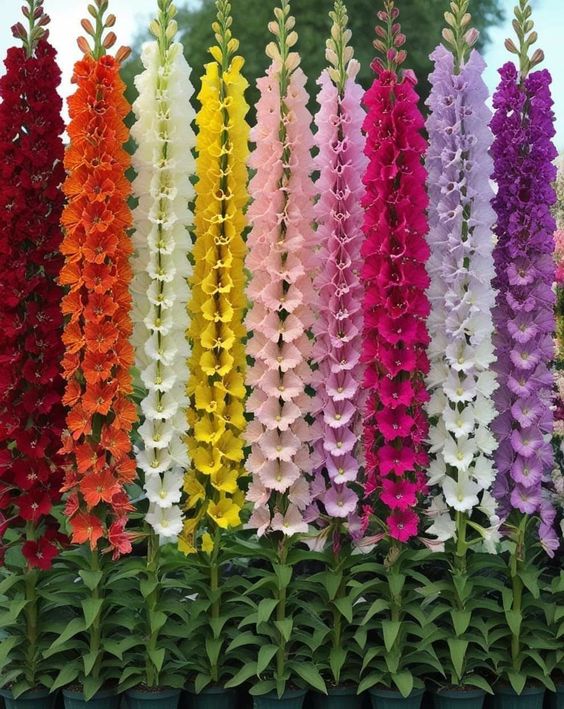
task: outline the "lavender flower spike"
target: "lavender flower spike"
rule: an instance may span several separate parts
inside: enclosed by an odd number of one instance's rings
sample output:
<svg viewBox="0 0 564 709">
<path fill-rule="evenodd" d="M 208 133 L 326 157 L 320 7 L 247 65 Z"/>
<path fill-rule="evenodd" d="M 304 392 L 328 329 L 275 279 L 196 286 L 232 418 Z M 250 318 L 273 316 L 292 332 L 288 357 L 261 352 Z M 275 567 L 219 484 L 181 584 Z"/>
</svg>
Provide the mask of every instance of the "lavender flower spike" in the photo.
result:
<svg viewBox="0 0 564 709">
<path fill-rule="evenodd" d="M 493 426 L 499 444 L 495 456 L 498 472 L 493 493 L 499 504 L 500 515 L 507 517 L 513 510 L 540 515 L 539 537 L 545 550 L 552 555 L 558 546 L 558 539 L 553 526 L 555 515 L 547 487 L 553 467 L 553 453 L 550 440 L 553 427 L 552 401 L 554 380 L 550 367 L 554 354 L 553 334 L 555 329 L 553 284 L 555 275 L 553 255 L 555 223 L 550 211 L 556 197 L 551 185 L 556 175 L 552 162 L 557 155 L 552 140 L 555 133 L 550 89 L 551 77 L 547 70 L 529 72 L 544 57 L 538 49 L 528 58 L 532 25 L 528 0 L 521 0 L 515 14 L 522 31 L 519 49 L 510 39 L 506 43 L 507 50 L 519 57 L 519 69 L 510 61 L 500 69 L 501 80 L 494 97 L 495 116 L 490 124 L 495 137 L 491 152 L 498 191 L 492 203 L 497 216 L 496 233 L 499 239 L 494 252 L 496 271 L 494 284 L 498 291 L 494 317 L 497 333 L 495 341 L 499 387 L 494 400 L 499 414 Z"/>
</svg>

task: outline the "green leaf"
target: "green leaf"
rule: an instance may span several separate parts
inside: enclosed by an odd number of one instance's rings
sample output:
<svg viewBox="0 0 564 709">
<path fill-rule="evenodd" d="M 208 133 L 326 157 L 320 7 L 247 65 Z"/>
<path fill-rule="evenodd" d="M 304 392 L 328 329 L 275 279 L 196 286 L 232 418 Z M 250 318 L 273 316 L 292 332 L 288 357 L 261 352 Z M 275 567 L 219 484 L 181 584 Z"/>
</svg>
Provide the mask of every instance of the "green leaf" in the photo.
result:
<svg viewBox="0 0 564 709">
<path fill-rule="evenodd" d="M 246 632 L 241 634 L 238 634 L 228 646 L 225 652 L 230 652 L 240 647 L 251 645 L 262 645 L 263 639 L 250 632 Z"/>
<path fill-rule="evenodd" d="M 157 634 L 162 628 L 165 624 L 167 620 L 167 615 L 161 611 L 151 611 L 149 614 L 149 619 L 151 634 Z"/>
<path fill-rule="evenodd" d="M 260 601 L 258 605 L 257 618 L 257 623 L 266 622 L 268 621 L 272 613 L 278 604 L 278 599 L 273 599 L 265 598 Z"/>
<path fill-rule="evenodd" d="M 467 630 L 469 626 L 471 618 L 471 611 L 465 611 L 457 609 L 452 609 L 450 613 L 452 620 L 454 629 L 457 636 L 464 634 Z"/>
<path fill-rule="evenodd" d="M 382 628 L 384 640 L 385 647 L 388 652 L 390 652 L 398 636 L 401 626 L 401 621 L 387 620 L 382 620 Z"/>
<path fill-rule="evenodd" d="M 257 674 L 259 675 L 263 673 L 266 669 L 278 650 L 278 646 L 269 644 L 263 646 L 259 649 L 257 665 Z"/>
<path fill-rule="evenodd" d="M 329 662 L 332 674 L 336 684 L 339 684 L 340 676 L 342 669 L 347 657 L 347 653 L 345 649 L 341 647 L 332 647 L 330 651 L 329 658 Z"/>
<path fill-rule="evenodd" d="M 477 687 L 492 695 L 495 694 L 491 686 L 487 680 L 483 676 L 473 674 L 465 675 L 464 681 L 465 685 L 468 685 Z"/>
<path fill-rule="evenodd" d="M 276 682 L 273 680 L 264 680 L 256 683 L 249 689 L 249 694 L 252 696 L 260 696 L 271 692 L 276 689 Z"/>
<path fill-rule="evenodd" d="M 339 611 L 345 618 L 349 623 L 352 623 L 353 617 L 353 609 L 351 599 L 348 597 L 343 597 L 341 598 L 336 598 L 333 602 Z"/>
<path fill-rule="evenodd" d="M 526 588 L 528 589 L 532 596 L 537 600 L 540 596 L 540 591 L 538 583 L 538 573 L 536 570 L 530 569 L 521 571 L 518 574 Z"/>
<path fill-rule="evenodd" d="M 376 599 L 371 605 L 365 615 L 362 621 L 362 625 L 366 624 L 373 616 L 389 608 L 388 602 L 383 599 Z"/>
<path fill-rule="evenodd" d="M 150 659 L 152 663 L 155 668 L 157 673 L 160 673 L 162 669 L 164 663 L 166 651 L 165 648 L 159 647 L 161 648 L 147 648 L 147 652 Z"/>
<path fill-rule="evenodd" d="M 79 668 L 77 664 L 73 662 L 67 662 L 62 667 L 54 681 L 51 687 L 51 692 L 61 688 L 70 684 L 76 680 L 79 674 Z"/>
<path fill-rule="evenodd" d="M 305 681 L 308 686 L 327 695 L 326 684 L 318 670 L 313 664 L 309 664 L 297 662 L 292 662 L 292 670 L 302 679 Z"/>
<path fill-rule="evenodd" d="M 289 586 L 292 576 L 293 570 L 291 566 L 285 565 L 276 565 L 274 568 L 278 581 L 278 589 L 283 590 Z"/>
<path fill-rule="evenodd" d="M 242 667 L 237 673 L 226 682 L 224 686 L 227 688 L 237 687 L 244 683 L 252 677 L 257 675 L 257 662 L 249 662 Z"/>
<path fill-rule="evenodd" d="M 330 600 L 333 600 L 336 596 L 341 585 L 342 581 L 342 573 L 336 573 L 328 571 L 321 575 L 321 580 Z"/>
<path fill-rule="evenodd" d="M 465 659 L 468 646 L 468 641 L 461 638 L 447 638 L 452 663 L 457 676 L 457 680 L 462 680 L 464 673 Z"/>
<path fill-rule="evenodd" d="M 104 602 L 104 599 L 88 598 L 82 600 L 81 604 L 82 606 L 85 624 L 83 629 L 88 629 L 99 616 Z"/>
<path fill-rule="evenodd" d="M 282 620 L 275 620 L 273 623 L 287 643 L 290 639 L 293 627 L 293 622 L 292 618 L 287 618 Z"/>
<path fill-rule="evenodd" d="M 89 676 L 85 678 L 83 684 L 83 690 L 84 698 L 89 702 L 94 696 L 101 688 L 104 682 L 104 678 L 102 676 L 98 677 Z"/>
<path fill-rule="evenodd" d="M 145 578 L 140 580 L 139 586 L 142 596 L 146 599 L 156 589 L 158 584 L 158 580 L 153 577 Z"/>
<path fill-rule="evenodd" d="M 211 683 L 212 678 L 209 674 L 197 673 L 194 683 L 194 686 L 196 693 L 200 693 L 203 689 Z"/>
<path fill-rule="evenodd" d="M 65 628 L 49 647 L 49 651 L 52 651 L 62 646 L 70 639 L 79 633 L 85 630 L 84 620 L 80 618 L 74 618 L 67 624 Z"/>
<path fill-rule="evenodd" d="M 505 611 L 505 616 L 512 635 L 517 636 L 519 635 L 521 626 L 522 619 L 522 615 L 520 611 L 516 610 L 509 609 Z"/>
<path fill-rule="evenodd" d="M 0 615 L 0 628 L 5 628 L 15 623 L 21 613 L 27 604 L 25 599 L 16 600 L 4 601 L 2 605 L 8 609 Z"/>
<path fill-rule="evenodd" d="M 382 679 L 382 675 L 379 673 L 371 673 L 362 679 L 360 683 L 357 690 L 357 694 L 361 694 L 372 687 L 380 683 Z"/>
<path fill-rule="evenodd" d="M 103 571 L 85 570 L 79 570 L 79 575 L 82 579 L 87 588 L 92 591 L 96 589 L 99 585 L 102 579 L 103 575 Z"/>
<path fill-rule="evenodd" d="M 512 671 L 508 671 L 507 676 L 512 687 L 516 694 L 520 695 L 524 689 L 527 679 L 526 674 L 523 674 Z"/>
<path fill-rule="evenodd" d="M 414 679 L 412 674 L 408 671 L 403 671 L 392 675 L 392 679 L 401 694 L 404 698 L 408 696 L 412 692 L 414 684 Z"/>
<path fill-rule="evenodd" d="M 10 659 L 9 655 L 12 650 L 19 643 L 19 638 L 13 636 L 11 637 L 3 638 L 0 643 L 0 667 L 3 667 Z"/>
<path fill-rule="evenodd" d="M 208 637 L 205 642 L 206 652 L 211 665 L 213 666 L 217 665 L 219 657 L 223 643 L 223 640 L 221 639 L 212 638 Z"/>
<path fill-rule="evenodd" d="M 91 652 L 85 653 L 82 657 L 84 669 L 84 675 L 87 676 L 91 674 L 93 668 L 96 661 L 100 655 L 100 652 L 92 651 Z"/>
</svg>

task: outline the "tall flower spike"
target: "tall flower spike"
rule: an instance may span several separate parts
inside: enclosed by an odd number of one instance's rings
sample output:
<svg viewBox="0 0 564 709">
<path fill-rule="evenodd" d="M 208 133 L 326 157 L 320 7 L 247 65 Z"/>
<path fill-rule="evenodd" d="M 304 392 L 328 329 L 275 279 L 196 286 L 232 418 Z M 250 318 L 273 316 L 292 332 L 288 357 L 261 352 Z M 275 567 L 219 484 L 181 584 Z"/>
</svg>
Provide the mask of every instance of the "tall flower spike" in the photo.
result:
<svg viewBox="0 0 564 709">
<path fill-rule="evenodd" d="M 244 211 L 248 201 L 247 185 L 248 127 L 245 118 L 248 108 L 244 95 L 248 85 L 242 73 L 244 59 L 237 54 L 238 42 L 231 33 L 230 2 L 217 0 L 217 20 L 213 25 L 217 45 L 209 50 L 214 60 L 206 65 L 198 100 L 201 106 L 196 119 L 199 130 L 196 144 L 198 181 L 196 185 L 194 267 L 190 311 L 193 319 L 189 334 L 193 344 L 188 391 L 192 401 L 187 418 L 190 424 L 189 448 L 192 456 L 192 465 L 185 478 L 187 520 L 180 547 L 187 553 L 203 546 L 209 550 L 218 529 L 236 526 L 240 523 L 239 515 L 244 499 L 239 480 L 244 473 L 243 458 L 245 419 L 244 413 L 246 356 L 243 341 L 246 335 L 243 319 L 246 307 L 244 262 L 245 250 L 243 235 L 246 224 Z M 196 536 L 198 526 L 203 534 Z"/>
<path fill-rule="evenodd" d="M 424 448 L 428 427 L 423 407 L 428 398 L 424 378 L 430 368 L 425 350 L 429 340 L 425 323 L 430 305 L 424 293 L 429 280 L 424 266 L 430 252 L 425 241 L 427 197 L 424 187 L 426 175 L 422 162 L 426 145 L 421 133 L 425 122 L 419 110 L 415 75 L 400 68 L 406 58 L 405 39 L 398 21 L 399 11 L 390 0 L 378 14 L 375 47 L 382 56 L 374 60 L 372 67 L 377 76 L 363 99 L 368 111 L 364 124 L 367 140 L 365 151 L 369 161 L 364 177 L 364 230 L 362 279 L 364 287 L 364 330 L 362 360 L 366 366 L 364 385 L 367 395 L 363 424 L 366 453 L 366 493 L 377 512 L 385 515 L 384 528 L 392 539 L 404 542 L 419 533 L 419 517 L 414 509 L 425 486 L 424 470 L 429 461 Z"/>
<path fill-rule="evenodd" d="M 177 30 L 176 9 L 170 0 L 159 0 L 159 13 L 149 27 L 155 39 L 144 44 L 141 57 L 145 70 L 134 79 L 139 95 L 132 107 L 137 119 L 130 133 L 138 146 L 132 159 L 137 175 L 133 183 L 133 192 L 139 201 L 134 213 L 134 249 L 132 293 L 135 305 L 133 343 L 136 354 L 136 362 L 146 394 L 141 403 L 144 421 L 138 430 L 142 444 L 136 452 L 137 464 L 144 474 L 144 487 L 149 503 L 146 519 L 162 542 L 176 542 L 183 527 L 181 503 L 184 474 L 190 464 L 185 439 L 188 427 L 186 419 L 189 346 L 186 337 L 189 320 L 186 310 L 189 293 L 187 281 L 191 271 L 188 255 L 191 249 L 189 228 L 194 220 L 188 206 L 195 194 L 191 182 L 195 166 L 193 155 L 195 137 L 191 125 L 195 115 L 190 103 L 193 89 L 190 79 L 191 70 L 184 57 L 182 45 L 174 40 Z"/>
<path fill-rule="evenodd" d="M 349 531 L 357 538 L 362 532 L 357 509 L 361 488 L 359 479 L 361 411 L 363 398 L 361 389 L 362 369 L 359 360 L 362 332 L 362 289 L 360 281 L 361 259 L 360 255 L 362 212 L 360 201 L 363 190 L 361 178 L 367 165 L 363 152 L 364 142 L 361 130 L 365 113 L 361 106 L 363 91 L 356 79 L 359 66 L 348 43 L 351 37 L 345 7 L 341 0 L 337 0 L 330 16 L 333 22 L 325 53 L 330 68 L 323 71 L 317 82 L 321 88 L 318 97 L 320 109 L 315 117 L 318 154 L 315 160 L 315 168 L 320 174 L 315 186 L 319 196 L 315 209 L 321 268 L 315 282 L 315 290 L 319 297 L 318 312 L 313 330 L 315 337 L 313 360 L 318 366 L 317 380 L 318 408 L 316 415 L 321 434 L 315 445 L 318 461 L 315 471 L 314 496 L 322 512 L 320 525 L 326 527 L 320 534 L 338 533 L 342 522 L 348 521 Z M 339 394 L 334 385 L 334 379 L 347 378 L 348 387 Z"/>
<path fill-rule="evenodd" d="M 453 537 L 457 539 L 457 555 L 463 565 L 467 546 L 483 539 L 493 551 L 499 525 L 490 491 L 495 474 L 491 456 L 496 448 L 490 425 L 495 413 L 491 397 L 497 386 L 492 364 L 495 360 L 492 341 L 493 331 L 491 312 L 495 299 L 492 281 L 494 274 L 492 252 L 494 214 L 489 204 L 493 194 L 489 181 L 493 163 L 488 153 L 492 140 L 488 125 L 491 114 L 485 103 L 489 94 L 482 77 L 485 65 L 479 53 L 470 47 L 477 41 L 477 33 L 470 25 L 467 0 L 458 0 L 445 15 L 448 27 L 442 34 L 451 51 L 441 45 L 430 55 L 436 66 L 430 78 L 432 89 L 428 102 L 431 112 L 427 122 L 429 145 L 427 156 L 431 256 L 428 265 L 431 282 L 428 292 L 431 308 L 428 326 L 431 337 L 429 352 L 432 367 L 427 380 L 432 396 L 427 408 L 431 421 L 430 435 L 432 459 L 427 478 L 434 497 L 428 513 L 433 522 L 428 532 L 442 542 Z"/>
<path fill-rule="evenodd" d="M 549 438 L 553 428 L 552 396 L 555 376 L 548 366 L 554 356 L 554 291 L 555 266 L 553 257 L 555 223 L 550 211 L 556 197 L 552 186 L 557 173 L 553 163 L 556 153 L 552 140 L 555 131 L 550 90 L 551 77 L 547 70 L 529 72 L 543 57 L 538 49 L 528 59 L 528 50 L 536 39 L 529 2 L 522 0 L 515 10 L 514 25 L 519 42 L 518 48 L 509 40 L 507 47 L 519 57 L 519 69 L 510 61 L 500 69 L 501 80 L 494 97 L 495 114 L 491 124 L 495 139 L 492 149 L 494 176 L 499 189 L 492 203 L 497 215 L 495 256 L 496 276 L 495 285 L 499 292 L 495 309 L 497 371 L 500 387 L 495 398 L 499 415 L 494 424 L 498 445 L 495 455 L 498 471 L 494 492 L 502 517 L 508 517 L 514 509 L 524 514 L 539 513 L 541 521 L 539 529 L 540 541 L 550 555 L 559 546 L 554 526 L 555 512 L 550 500 L 548 486 L 554 463 L 553 452 Z"/>
<path fill-rule="evenodd" d="M 46 41 L 48 17 L 44 15 L 41 2 L 31 1 L 22 8 L 29 27 L 19 23 L 12 29 L 25 46 L 9 48 L 5 62 L 6 72 L 0 80 L 0 161 L 2 172 L 0 191 L 0 323 L 2 334 L 0 342 L 0 564 L 4 555 L 3 538 L 8 526 L 16 533 L 29 567 L 49 568 L 57 551 L 58 523 L 51 513 L 53 505 L 59 501 L 65 461 L 59 450 L 65 415 L 62 399 L 64 384 L 58 369 L 64 351 L 61 341 L 63 320 L 60 311 L 62 292 L 55 280 L 63 262 L 58 250 L 62 237 L 59 221 L 65 200 L 60 185 L 64 179 L 62 102 L 57 90 L 61 77 L 54 48 Z"/>
<path fill-rule="evenodd" d="M 131 455 L 130 431 L 136 418 L 135 407 L 129 397 L 132 392 L 131 369 L 135 357 L 129 341 L 132 329 L 130 316 L 131 298 L 129 293 L 131 244 L 127 231 L 132 223 L 127 201 L 131 189 L 125 175 L 131 161 L 123 146 L 129 136 L 123 120 L 129 112 L 129 106 L 123 96 L 125 86 L 119 76 L 119 60 L 104 53 L 111 43 L 104 29 L 114 23 L 111 15 L 104 21 L 107 2 L 102 1 L 88 7 L 96 23 L 94 50 L 83 40 L 84 58 L 75 64 L 73 78 L 78 90 L 68 100 L 70 117 L 69 142 L 64 161 L 68 176 L 63 186 L 68 202 L 61 219 L 65 235 L 60 249 L 65 259 L 59 282 L 69 290 L 61 303 L 66 322 L 62 339 L 66 349 L 62 365 L 67 383 L 64 402 L 69 408 L 63 448 L 74 456 L 74 466 L 66 473 L 64 489 L 69 493 L 66 509 L 75 543 L 88 542 L 94 550 L 99 539 L 106 538 L 115 558 L 131 550 L 131 541 L 125 527 L 131 506 L 124 487 L 136 478 L 135 462 Z"/>
<path fill-rule="evenodd" d="M 299 66 L 300 56 L 290 49 L 298 42 L 288 0 L 282 0 L 269 27 L 277 40 L 268 44 L 267 53 L 272 62 L 265 76 L 257 81 L 261 95 L 257 107 L 257 125 L 251 134 L 256 146 L 248 165 L 257 172 L 249 184 L 253 201 L 247 214 L 252 227 L 248 240 L 247 268 L 252 275 L 247 291 L 252 306 L 247 317 L 247 324 L 254 336 L 248 341 L 247 351 L 254 361 L 246 381 L 254 389 L 246 407 L 255 415 L 245 435 L 252 448 L 246 467 L 254 477 L 247 496 L 254 506 L 249 524 L 261 534 L 272 529 L 288 535 L 307 530 L 304 512 L 311 502 L 309 475 L 314 464 L 310 447 L 315 432 L 310 423 L 315 402 L 309 391 L 314 378 L 308 360 L 311 354 L 311 342 L 308 333 L 313 323 L 312 305 L 315 300 L 312 277 L 317 267 L 315 252 L 316 237 L 312 227 L 314 186 L 311 179 L 313 136 L 310 128 L 311 116 L 307 109 L 306 77 Z"/>
</svg>

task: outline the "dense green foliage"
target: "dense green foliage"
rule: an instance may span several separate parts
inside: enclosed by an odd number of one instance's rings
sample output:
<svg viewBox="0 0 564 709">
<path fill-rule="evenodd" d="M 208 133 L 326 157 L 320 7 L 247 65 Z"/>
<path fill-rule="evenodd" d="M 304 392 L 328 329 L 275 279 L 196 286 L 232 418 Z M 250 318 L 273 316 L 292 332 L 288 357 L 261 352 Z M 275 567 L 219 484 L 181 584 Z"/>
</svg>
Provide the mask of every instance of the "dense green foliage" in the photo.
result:
<svg viewBox="0 0 564 709">
<path fill-rule="evenodd" d="M 263 49 L 270 40 L 267 26 L 273 15 L 273 9 L 277 4 L 276 0 L 234 0 L 233 5 L 233 33 L 240 41 L 240 51 L 246 60 L 245 75 L 251 85 L 247 95 L 248 103 L 253 107 L 258 97 L 255 84 L 257 78 L 263 74 L 269 62 Z M 441 28 L 444 24 L 443 13 L 448 7 L 447 0 L 411 0 L 401 6 L 402 31 L 407 35 L 408 66 L 414 70 L 420 79 L 422 96 L 426 96 L 428 89 L 426 78 L 432 68 L 428 56 L 440 40 Z M 299 37 L 297 48 L 301 55 L 303 68 L 309 79 L 308 90 L 313 96 L 316 92 L 315 81 L 325 66 L 324 41 L 330 30 L 329 10 L 334 6 L 332 0 L 293 0 L 292 8 Z M 215 0 L 205 0 L 195 9 L 179 10 L 178 20 L 181 40 L 184 44 L 186 57 L 194 69 L 193 80 L 195 87 L 199 88 L 203 65 L 211 59 L 207 49 L 213 42 L 211 25 L 216 13 Z M 355 49 L 355 55 L 361 63 L 360 81 L 366 88 L 371 80 L 370 64 L 375 52 L 372 46 L 377 9 L 381 6 L 376 0 L 348 0 L 347 4 L 353 36 L 352 43 Z M 481 33 L 481 46 L 488 42 L 488 30 L 502 20 L 503 13 L 501 0 L 473 0 L 471 9 L 474 25 Z M 140 46 L 145 37 L 141 34 L 136 43 L 133 57 L 123 70 L 129 88 L 128 99 L 134 98 L 133 78 L 141 69 L 138 57 Z"/>
</svg>

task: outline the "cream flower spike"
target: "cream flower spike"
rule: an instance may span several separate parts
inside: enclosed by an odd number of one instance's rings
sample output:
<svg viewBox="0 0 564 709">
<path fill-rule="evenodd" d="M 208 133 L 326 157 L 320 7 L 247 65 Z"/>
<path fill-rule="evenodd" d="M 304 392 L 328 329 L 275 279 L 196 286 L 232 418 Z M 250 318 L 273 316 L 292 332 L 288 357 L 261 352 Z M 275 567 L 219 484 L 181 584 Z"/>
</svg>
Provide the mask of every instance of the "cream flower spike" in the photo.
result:
<svg viewBox="0 0 564 709">
<path fill-rule="evenodd" d="M 145 476 L 145 491 L 150 503 L 146 520 L 163 542 L 175 542 L 182 528 L 182 511 L 180 505 L 182 495 L 183 469 L 189 464 L 185 441 L 187 425 L 184 412 L 188 403 L 185 391 L 188 375 L 187 358 L 189 349 L 185 334 L 190 322 L 185 309 L 189 296 L 187 281 L 191 268 L 187 257 L 191 242 L 188 230 L 194 220 L 188 206 L 194 195 L 191 179 L 195 168 L 193 154 L 195 138 L 191 125 L 195 114 L 189 102 L 194 90 L 190 81 L 191 70 L 184 57 L 181 44 L 174 41 L 177 30 L 176 9 L 170 0 L 159 0 L 159 16 L 151 22 L 150 29 L 156 39 L 144 45 L 141 58 L 145 69 L 135 80 L 139 95 L 133 106 L 137 121 L 130 131 L 138 147 L 132 161 L 137 174 L 132 187 L 139 204 L 134 211 L 134 243 L 136 251 L 133 261 L 134 277 L 132 287 L 136 303 L 133 338 L 140 377 L 148 393 L 141 404 L 145 420 L 138 431 L 143 445 L 137 452 L 137 461 Z"/>
</svg>

